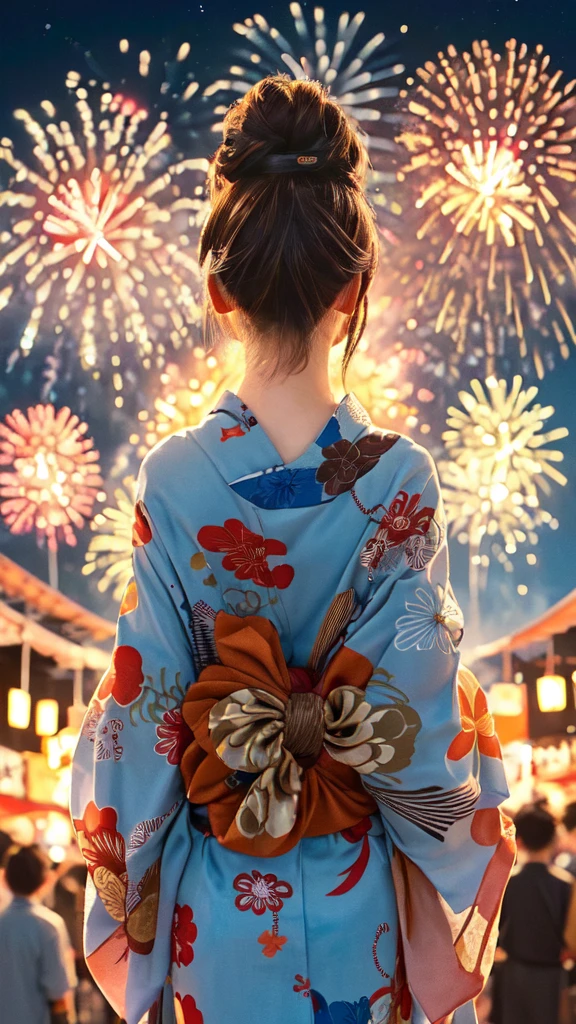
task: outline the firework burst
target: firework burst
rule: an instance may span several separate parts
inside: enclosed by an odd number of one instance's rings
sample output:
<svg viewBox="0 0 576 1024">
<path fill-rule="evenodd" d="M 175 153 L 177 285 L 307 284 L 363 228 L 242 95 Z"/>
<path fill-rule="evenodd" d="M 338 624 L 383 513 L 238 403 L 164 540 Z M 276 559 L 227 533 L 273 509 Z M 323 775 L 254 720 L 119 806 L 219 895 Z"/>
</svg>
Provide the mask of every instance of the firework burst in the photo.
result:
<svg viewBox="0 0 576 1024">
<path fill-rule="evenodd" d="M 97 585 L 99 591 L 104 592 L 113 587 L 113 598 L 119 601 L 132 575 L 132 540 L 134 516 L 134 507 L 136 499 L 136 479 L 132 476 L 128 476 L 122 481 L 122 485 L 114 490 L 115 505 L 104 507 L 94 518 L 90 527 L 96 532 L 90 541 L 82 570 L 84 575 L 100 574 Z"/>
<path fill-rule="evenodd" d="M 394 106 L 400 88 L 395 80 L 406 68 L 391 55 L 383 32 L 379 32 L 361 44 L 358 37 L 366 15 L 360 11 L 352 17 L 346 12 L 341 13 L 334 28 L 327 21 L 324 8 L 316 6 L 313 11 L 313 26 L 309 25 L 300 3 L 290 3 L 289 8 L 295 31 L 286 37 L 260 14 L 255 14 L 232 27 L 245 43 L 238 51 L 239 62 L 230 67 L 228 78 L 216 80 L 205 92 L 206 96 L 222 93 L 230 98 L 244 94 L 262 77 L 282 70 L 298 79 L 308 78 L 322 82 L 348 115 L 367 132 L 367 141 L 372 155 L 379 150 L 394 151 L 394 126 L 399 122 Z M 370 176 L 370 195 L 379 205 L 392 207 L 399 206 L 382 193 L 382 184 L 395 180 L 392 172 L 376 168 Z M 390 212 L 396 216 L 401 210 L 392 208 Z M 223 114 L 227 107 L 215 108 Z M 408 26 L 402 26 L 401 31 L 406 32 Z"/>
<path fill-rule="evenodd" d="M 183 364 L 169 363 L 161 374 L 157 393 L 153 401 L 152 414 L 143 409 L 138 416 L 141 425 L 139 433 L 134 433 L 130 438 L 138 456 L 143 457 L 155 444 L 179 430 L 198 425 L 215 406 L 218 399 L 225 390 L 236 391 L 242 378 L 244 366 L 243 353 L 240 343 L 229 342 L 221 351 L 207 353 L 201 346 L 196 346 Z"/>
<path fill-rule="evenodd" d="M 555 467 L 564 459 L 563 452 L 546 446 L 569 435 L 566 427 L 542 431 L 546 420 L 554 414 L 554 408 L 534 401 L 538 394 L 538 387 L 522 388 L 522 377 L 516 376 L 509 391 L 506 381 L 489 378 L 483 386 L 477 379 L 471 382 L 471 392 L 463 391 L 458 394 L 463 408 L 449 407 L 447 423 L 449 429 L 442 435 L 451 461 L 441 461 L 439 465 L 448 522 L 460 541 L 470 546 L 471 590 L 473 595 L 478 586 L 477 567 L 489 564 L 489 554 L 480 552 L 483 542 L 501 536 L 505 545 L 503 561 L 511 565 L 506 557 L 515 553 L 519 544 L 537 544 L 538 527 L 555 522 L 550 512 L 542 507 L 540 498 L 551 496 L 553 483 L 565 486 L 568 478 Z"/>
<path fill-rule="evenodd" d="M 450 333 L 462 355 L 479 335 L 485 344 L 489 373 L 494 367 L 501 350 L 513 342 L 520 360 L 530 357 L 540 378 L 558 354 L 567 359 L 570 339 L 576 344 L 576 332 L 566 297 L 566 285 L 576 283 L 576 261 L 573 254 L 576 237 L 576 98 L 574 81 L 561 86 L 561 71 L 553 73 L 541 45 L 531 52 L 511 39 L 503 55 L 493 53 L 486 41 L 473 43 L 472 51 L 459 54 L 453 46 L 417 71 L 421 82 L 407 97 L 407 108 L 413 120 L 397 141 L 403 145 L 406 157 L 397 177 L 413 187 L 413 214 L 409 231 L 421 248 L 419 275 L 416 279 L 415 309 L 434 311 L 434 329 Z"/>
<path fill-rule="evenodd" d="M 115 389 L 122 390 L 122 361 L 142 364 L 145 369 L 164 364 L 167 346 L 177 348 L 189 344 L 201 317 L 198 301 L 199 273 L 194 255 L 195 237 L 206 209 L 202 183 L 207 161 L 198 158 L 173 160 L 172 138 L 164 112 L 150 119 L 148 111 L 131 98 L 94 82 L 84 85 L 78 72 L 69 72 L 66 84 L 75 97 L 70 119 L 60 119 L 53 103 L 45 100 L 37 117 L 25 110 L 14 111 L 33 147 L 30 163 L 18 155 L 20 148 L 6 137 L 0 142 L 0 161 L 11 175 L 6 189 L 0 193 L 0 308 L 22 301 L 29 315 L 19 341 L 19 352 L 29 353 L 39 334 L 71 332 L 77 340 L 83 366 L 94 371 L 102 365 L 104 350 L 112 362 Z"/>
<path fill-rule="evenodd" d="M 88 426 L 64 406 L 57 413 L 52 405 L 38 405 L 28 409 L 26 414 L 16 408 L 0 425 L 0 466 L 11 468 L 0 473 L 0 511 L 10 531 L 15 534 L 26 534 L 35 531 L 39 539 L 45 538 L 50 551 L 56 552 L 59 541 L 74 546 L 77 542 L 74 530 L 81 530 L 91 515 L 96 500 L 103 500 L 98 451 L 94 450 L 92 438 L 86 437 Z"/>
</svg>

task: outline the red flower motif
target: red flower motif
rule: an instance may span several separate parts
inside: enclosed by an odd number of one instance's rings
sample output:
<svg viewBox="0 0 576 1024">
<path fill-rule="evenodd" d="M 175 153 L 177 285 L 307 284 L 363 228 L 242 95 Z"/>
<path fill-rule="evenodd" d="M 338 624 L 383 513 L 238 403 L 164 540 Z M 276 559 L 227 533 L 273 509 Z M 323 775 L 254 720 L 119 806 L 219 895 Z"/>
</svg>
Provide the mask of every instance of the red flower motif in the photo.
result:
<svg viewBox="0 0 576 1024">
<path fill-rule="evenodd" d="M 305 978 L 301 975 L 297 974 L 295 977 L 295 983 L 293 987 L 293 992 L 301 992 L 304 997 L 310 997 L 310 991 L 311 983 L 309 978 Z"/>
<path fill-rule="evenodd" d="M 325 461 L 317 468 L 316 481 L 323 484 L 327 495 L 338 495 L 350 490 L 358 479 L 370 471 L 378 462 L 381 456 L 397 442 L 399 435 L 390 433 L 385 435 L 376 430 L 355 442 L 341 439 L 321 450 Z"/>
<path fill-rule="evenodd" d="M 235 906 L 242 911 L 252 910 L 258 916 L 263 915 L 267 909 L 277 913 L 281 910 L 284 904 L 284 899 L 290 898 L 293 894 L 293 890 L 290 884 L 284 881 L 279 881 L 276 875 L 272 874 L 263 875 L 257 870 L 253 870 L 251 874 L 243 873 L 238 875 L 233 882 L 234 888 L 241 894 L 235 898 Z"/>
<path fill-rule="evenodd" d="M 421 495 L 418 493 L 410 496 L 404 491 L 399 491 L 385 513 L 380 524 L 380 531 L 386 531 L 387 547 L 400 545 L 410 537 L 416 535 L 425 536 L 428 532 L 436 510 L 430 507 L 417 508 Z"/>
<path fill-rule="evenodd" d="M 273 958 L 282 948 L 288 940 L 287 937 L 281 936 L 273 932 L 267 930 L 259 936 L 258 941 L 263 947 L 262 952 L 267 958 Z"/>
<path fill-rule="evenodd" d="M 198 930 L 196 925 L 193 921 L 193 910 L 187 905 L 181 906 L 177 904 L 175 908 L 171 938 L 171 959 L 178 967 L 189 966 L 194 958 L 193 944 L 197 937 Z"/>
<path fill-rule="evenodd" d="M 175 1011 L 177 1024 L 204 1024 L 204 1019 L 202 1014 L 197 1007 L 195 999 L 189 994 L 182 997 L 179 993 L 175 993 Z"/>
<path fill-rule="evenodd" d="M 113 807 L 98 808 L 94 802 L 90 801 L 85 808 L 83 818 L 74 820 L 73 824 L 78 836 L 79 846 L 91 876 L 98 867 L 104 867 L 118 877 L 124 876 L 126 870 L 126 854 L 124 838 L 117 829 L 117 813 Z"/>
<path fill-rule="evenodd" d="M 132 530 L 132 545 L 135 547 L 145 545 L 151 541 L 152 537 L 152 531 L 147 518 L 145 507 L 142 501 L 138 501 L 135 506 L 134 511 L 134 520 Z"/>
<path fill-rule="evenodd" d="M 127 706 L 133 702 L 140 694 L 144 681 L 144 676 L 142 670 L 142 657 L 136 649 L 127 645 L 120 645 L 114 649 L 110 666 L 101 681 L 96 695 L 99 700 L 104 700 L 111 694 L 118 705 Z"/>
<path fill-rule="evenodd" d="M 495 733 L 494 722 L 488 708 L 486 696 L 480 685 L 476 682 L 473 694 L 468 694 L 462 685 L 458 685 L 458 696 L 462 731 L 454 738 L 449 747 L 447 754 L 449 760 L 459 760 L 466 756 L 473 748 L 477 741 L 479 753 L 502 759 L 499 741 Z"/>
<path fill-rule="evenodd" d="M 287 551 L 286 545 L 281 541 L 265 538 L 249 530 L 239 519 L 229 519 L 224 522 L 224 526 L 206 526 L 201 528 L 198 534 L 198 543 L 208 551 L 226 553 L 222 563 L 223 568 L 233 572 L 236 578 L 242 580 L 251 580 L 258 585 L 269 588 L 274 587 L 281 589 L 287 588 L 293 580 L 294 568 L 286 563 L 270 569 L 268 562 L 268 556 L 286 555 Z"/>
<path fill-rule="evenodd" d="M 176 708 L 163 713 L 163 724 L 156 727 L 156 733 L 159 741 L 154 748 L 155 752 L 166 757 L 169 764 L 178 765 L 186 748 L 192 740 L 192 735 L 191 731 L 183 719 L 180 708 Z"/>
<path fill-rule="evenodd" d="M 234 427 L 226 428 L 221 428 L 221 436 L 220 441 L 225 442 L 231 438 L 245 436 L 245 432 L 242 428 L 240 424 L 236 424 Z"/>
</svg>

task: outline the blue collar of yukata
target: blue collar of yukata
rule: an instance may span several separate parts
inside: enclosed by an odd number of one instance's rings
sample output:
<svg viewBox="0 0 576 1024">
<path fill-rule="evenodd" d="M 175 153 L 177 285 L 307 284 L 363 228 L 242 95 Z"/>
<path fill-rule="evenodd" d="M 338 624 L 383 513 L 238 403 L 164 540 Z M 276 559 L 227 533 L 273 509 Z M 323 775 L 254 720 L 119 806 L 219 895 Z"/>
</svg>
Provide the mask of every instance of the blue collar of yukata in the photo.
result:
<svg viewBox="0 0 576 1024">
<path fill-rule="evenodd" d="M 206 442 L 208 447 L 210 434 L 216 427 L 221 445 L 216 446 L 217 454 L 215 460 L 227 479 L 231 488 L 242 497 L 261 508 L 272 509 L 283 509 L 317 505 L 334 499 L 316 478 L 318 468 L 325 458 L 323 450 L 343 440 L 354 442 L 373 428 L 370 417 L 352 392 L 344 396 L 316 439 L 301 456 L 286 465 L 254 415 L 236 394 L 226 391 L 204 425 L 196 435 L 197 442 L 203 444 L 203 431 L 207 429 Z M 214 461 L 214 444 L 210 448 L 211 457 Z"/>
</svg>

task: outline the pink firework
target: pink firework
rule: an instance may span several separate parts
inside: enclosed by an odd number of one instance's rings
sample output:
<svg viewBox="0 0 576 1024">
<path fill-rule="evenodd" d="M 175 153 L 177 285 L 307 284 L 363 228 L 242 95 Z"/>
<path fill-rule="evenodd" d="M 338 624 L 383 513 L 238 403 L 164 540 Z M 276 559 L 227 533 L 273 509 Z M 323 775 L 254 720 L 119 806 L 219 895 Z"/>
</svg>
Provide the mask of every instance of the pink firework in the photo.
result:
<svg viewBox="0 0 576 1024">
<path fill-rule="evenodd" d="M 38 538 L 45 537 L 50 551 L 56 552 L 61 541 L 73 546 L 78 542 L 73 529 L 81 529 L 91 516 L 95 500 L 102 500 L 99 452 L 94 449 L 92 438 L 86 437 L 87 426 L 65 406 L 57 412 L 52 405 L 39 404 L 25 413 L 18 409 L 7 415 L 0 427 L 0 466 L 10 466 L 10 471 L 0 472 L 0 511 L 11 532 L 21 535 L 36 530 Z"/>
</svg>

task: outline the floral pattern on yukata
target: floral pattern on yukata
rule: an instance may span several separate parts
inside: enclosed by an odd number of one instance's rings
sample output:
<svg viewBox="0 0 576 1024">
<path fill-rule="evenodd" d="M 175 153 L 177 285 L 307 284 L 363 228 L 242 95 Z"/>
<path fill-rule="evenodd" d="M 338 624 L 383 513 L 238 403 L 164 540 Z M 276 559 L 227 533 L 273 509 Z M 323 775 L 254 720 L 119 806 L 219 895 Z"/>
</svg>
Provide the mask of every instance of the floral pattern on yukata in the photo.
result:
<svg viewBox="0 0 576 1024">
<path fill-rule="evenodd" d="M 188 905 L 181 906 L 177 904 L 175 908 L 171 940 L 171 955 L 172 963 L 179 967 L 189 966 L 194 958 L 194 952 L 193 945 L 197 938 L 198 930 L 193 920 L 193 911 Z"/>
<path fill-rule="evenodd" d="M 323 461 L 316 473 L 316 480 L 323 484 L 327 495 L 335 496 L 350 491 L 358 479 L 372 470 L 384 453 L 388 451 L 398 440 L 398 435 L 390 433 L 385 435 L 374 431 L 353 444 L 343 439 L 322 449 Z"/>
<path fill-rule="evenodd" d="M 406 602 L 406 614 L 398 618 L 396 625 L 397 632 L 395 642 L 396 649 L 403 651 L 416 647 L 419 651 L 432 649 L 435 645 L 444 653 L 448 653 L 460 644 L 463 634 L 463 621 L 461 613 L 452 595 L 439 585 L 431 591 L 418 587 L 415 592 L 416 602 Z"/>
<path fill-rule="evenodd" d="M 198 532 L 198 543 L 207 550 L 212 552 L 225 553 L 222 562 L 222 568 L 231 571 L 238 580 L 251 580 L 261 587 L 284 589 L 290 585 L 294 577 L 294 568 L 286 563 L 270 568 L 268 561 L 269 557 L 286 555 L 287 549 L 283 542 L 258 535 L 247 528 L 239 519 L 227 519 L 222 526 L 205 526 Z"/>
<path fill-rule="evenodd" d="M 436 471 L 429 455 L 409 438 L 381 433 L 351 395 L 345 398 L 301 457 L 284 466 L 271 440 L 240 398 L 228 392 L 199 427 L 179 431 L 147 454 L 140 471 L 134 521 L 133 578 L 123 596 L 112 660 L 88 709 L 73 764 L 72 811 L 78 842 L 88 869 L 84 948 L 89 968 L 121 1019 L 137 1024 L 150 1012 L 150 1024 L 159 1024 L 163 1008 L 180 1024 L 211 1024 L 256 1018 L 286 1024 L 369 1024 L 406 1024 L 410 1017 L 410 989 L 430 1020 L 444 1020 L 479 994 L 491 966 L 501 898 L 514 857 L 513 829 L 498 808 L 507 793 L 500 753 L 482 689 L 458 660 L 463 621 L 449 582 L 445 521 Z"/>
</svg>

